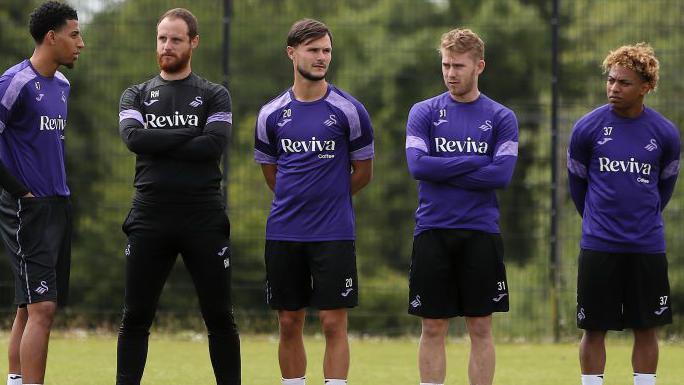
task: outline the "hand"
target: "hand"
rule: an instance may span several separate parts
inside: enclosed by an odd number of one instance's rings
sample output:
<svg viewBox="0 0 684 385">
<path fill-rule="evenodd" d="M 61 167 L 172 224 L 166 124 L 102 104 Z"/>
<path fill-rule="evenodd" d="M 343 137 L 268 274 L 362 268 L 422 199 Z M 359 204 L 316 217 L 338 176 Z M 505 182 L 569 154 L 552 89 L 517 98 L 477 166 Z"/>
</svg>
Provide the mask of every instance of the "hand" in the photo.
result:
<svg viewBox="0 0 684 385">
<path fill-rule="evenodd" d="M 35 196 L 30 192 L 26 193 L 23 197 L 22 195 L 22 198 L 34 198 Z"/>
</svg>

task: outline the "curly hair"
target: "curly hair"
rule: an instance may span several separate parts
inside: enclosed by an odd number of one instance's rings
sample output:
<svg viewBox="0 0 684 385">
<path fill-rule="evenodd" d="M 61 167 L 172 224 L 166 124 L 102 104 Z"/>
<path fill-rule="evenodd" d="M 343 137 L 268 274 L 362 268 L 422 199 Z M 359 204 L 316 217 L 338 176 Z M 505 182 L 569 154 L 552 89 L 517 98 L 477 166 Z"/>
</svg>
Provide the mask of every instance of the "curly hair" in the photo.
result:
<svg viewBox="0 0 684 385">
<path fill-rule="evenodd" d="M 41 44 L 46 34 L 51 30 L 56 30 L 66 25 L 68 20 L 78 20 L 77 11 L 72 7 L 67 4 L 56 1 L 47 1 L 38 7 L 30 14 L 29 25 L 29 29 L 32 36 L 36 43 Z"/>
<path fill-rule="evenodd" d="M 476 33 L 469 29 L 454 29 L 442 35 L 440 45 L 438 51 L 445 50 L 458 53 L 463 53 L 468 52 L 472 54 L 475 59 L 484 59 L 485 44 L 482 40 Z"/>
<path fill-rule="evenodd" d="M 659 78 L 659 62 L 655 55 L 654 50 L 648 43 L 642 42 L 634 45 L 626 45 L 610 52 L 608 56 L 603 60 L 602 66 L 605 73 L 609 72 L 613 65 L 620 65 L 634 71 L 646 82 L 655 90 L 657 86 Z"/>
</svg>

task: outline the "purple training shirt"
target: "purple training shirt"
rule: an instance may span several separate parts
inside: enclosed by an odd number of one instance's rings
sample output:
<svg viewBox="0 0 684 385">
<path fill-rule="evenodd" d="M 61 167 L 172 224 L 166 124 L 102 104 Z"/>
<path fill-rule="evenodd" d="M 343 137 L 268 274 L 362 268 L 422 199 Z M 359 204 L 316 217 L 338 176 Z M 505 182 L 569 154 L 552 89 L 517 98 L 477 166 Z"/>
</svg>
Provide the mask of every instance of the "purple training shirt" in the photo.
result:
<svg viewBox="0 0 684 385">
<path fill-rule="evenodd" d="M 680 141 L 676 126 L 653 109 L 646 107 L 638 117 L 632 119 L 620 117 L 613 112 L 610 105 L 604 105 L 584 116 L 575 124 L 570 140 L 567 162 L 571 195 L 579 213 L 583 216 L 581 248 L 605 252 L 650 253 L 665 253 L 665 247 L 663 218 L 661 213 L 671 197 L 679 171 Z"/>
<path fill-rule="evenodd" d="M 410 110 L 407 124 L 406 153 L 409 171 L 418 182 L 419 202 L 416 217 L 415 235 L 429 229 L 460 229 L 477 230 L 499 234 L 499 210 L 495 190 L 506 186 L 512 177 L 518 153 L 518 125 L 515 115 L 511 110 L 482 94 L 476 100 L 466 103 L 457 102 L 447 92 L 416 104 Z"/>
<path fill-rule="evenodd" d="M 28 60 L 24 60 L 6 71 L 0 78 L 0 160 L 10 173 L 37 197 L 56 196 L 66 196 L 71 195 L 66 180 L 64 145 L 67 116 L 67 103 L 70 87 L 68 80 L 58 70 L 54 77 L 46 78 L 37 73 Z"/>
<path fill-rule="evenodd" d="M 296 100 L 290 89 L 260 108 L 256 126 L 254 155 L 257 163 L 277 165 L 275 193 L 266 227 L 266 240 L 305 241 L 355 240 L 355 224 L 350 187 L 351 161 L 372 159 L 374 155 L 373 130 L 369 116 L 363 105 L 351 96 L 330 84 L 327 93 L 322 99 L 312 102 L 301 102 Z"/>
</svg>

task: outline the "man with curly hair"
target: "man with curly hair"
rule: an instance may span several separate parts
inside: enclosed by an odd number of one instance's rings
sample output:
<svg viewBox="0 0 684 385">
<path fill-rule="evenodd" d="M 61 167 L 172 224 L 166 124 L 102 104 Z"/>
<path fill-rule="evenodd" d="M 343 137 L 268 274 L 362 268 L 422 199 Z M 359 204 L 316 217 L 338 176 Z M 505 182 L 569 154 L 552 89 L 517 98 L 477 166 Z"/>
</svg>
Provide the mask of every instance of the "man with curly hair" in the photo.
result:
<svg viewBox="0 0 684 385">
<path fill-rule="evenodd" d="M 634 385 L 655 385 L 658 359 L 657 327 L 673 322 L 665 249 L 664 228 L 662 212 L 671 198 L 679 171 L 680 141 L 677 127 L 656 111 L 644 105 L 644 97 L 658 85 L 659 64 L 652 48 L 646 42 L 634 45 L 621 47 L 609 54 L 603 62 L 604 71 L 608 74 L 606 85 L 608 103 L 587 114 L 576 123 L 570 139 L 567 162 L 571 196 L 583 220 L 579 259 L 577 294 L 577 325 L 585 331 L 580 344 L 580 361 L 583 385 L 601 385 L 606 361 L 605 338 L 607 330 L 633 329 L 634 338 L 632 358 Z"/>
<path fill-rule="evenodd" d="M 18 307 L 8 342 L 9 373 L 7 385 L 18 385 L 25 384 L 42 384 L 45 372 L 49 337 L 57 305 L 64 306 L 68 295 L 71 220 L 69 195 L 70 191 L 66 182 L 65 155 L 65 142 L 67 118 L 67 103 L 70 91 L 69 80 L 57 69 L 61 66 L 72 68 L 84 46 L 80 32 L 76 10 L 64 3 L 48 1 L 34 10 L 30 16 L 29 29 L 35 41 L 35 49 L 31 57 L 8 69 L 0 78 L 0 188 L 0 230 L 9 255 L 15 278 L 15 303 Z"/>
</svg>

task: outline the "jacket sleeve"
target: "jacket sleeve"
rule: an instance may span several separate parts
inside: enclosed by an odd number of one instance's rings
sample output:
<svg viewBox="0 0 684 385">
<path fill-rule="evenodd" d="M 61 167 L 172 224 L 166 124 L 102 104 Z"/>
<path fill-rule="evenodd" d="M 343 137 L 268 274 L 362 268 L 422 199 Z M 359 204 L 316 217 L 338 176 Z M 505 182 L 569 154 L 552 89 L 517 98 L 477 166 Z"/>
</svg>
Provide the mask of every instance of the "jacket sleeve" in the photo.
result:
<svg viewBox="0 0 684 385">
<path fill-rule="evenodd" d="M 511 110 L 505 110 L 495 127 L 496 131 L 496 141 L 494 147 L 494 154 L 491 163 L 485 166 L 458 176 L 449 180 L 450 184 L 461 188 L 473 190 L 488 190 L 505 188 L 510 182 L 512 178 L 518 154 L 518 126 L 517 119 Z"/>
<path fill-rule="evenodd" d="M 445 183 L 458 176 L 478 169 L 490 163 L 488 157 L 480 156 L 438 157 L 430 155 L 428 145 L 430 128 L 429 109 L 425 105 L 417 104 L 410 111 L 407 123 L 405 148 L 408 168 L 410 173 L 414 179 L 421 181 Z"/>
<path fill-rule="evenodd" d="M 231 131 L 232 125 L 231 98 L 227 90 L 222 86 L 217 85 L 215 91 L 210 100 L 207 119 L 205 125 L 200 134 L 185 142 L 168 152 L 168 156 L 178 159 L 193 161 L 220 160 L 222 154 L 225 149 Z"/>
<path fill-rule="evenodd" d="M 121 99 L 119 113 L 119 130 L 121 138 L 131 152 L 141 155 L 141 154 L 152 155 L 162 153 L 176 147 L 192 138 L 196 136 L 195 129 L 186 127 L 181 128 L 167 129 L 147 128 L 141 111 L 139 95 L 136 87 L 132 87 L 123 92 Z"/>
</svg>

